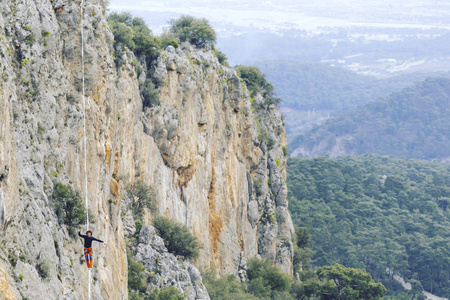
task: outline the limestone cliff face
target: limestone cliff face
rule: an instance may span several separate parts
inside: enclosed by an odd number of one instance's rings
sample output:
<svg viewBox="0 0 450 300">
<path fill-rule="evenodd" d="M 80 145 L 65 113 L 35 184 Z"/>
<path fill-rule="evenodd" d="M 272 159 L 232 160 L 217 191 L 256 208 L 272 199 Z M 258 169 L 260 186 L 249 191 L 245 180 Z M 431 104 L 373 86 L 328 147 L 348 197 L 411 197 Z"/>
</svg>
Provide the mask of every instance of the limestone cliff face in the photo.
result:
<svg viewBox="0 0 450 300">
<path fill-rule="evenodd" d="M 2 223 L 0 257 L 0 296 L 9 299 L 44 299 L 87 299 L 87 273 L 82 261 L 82 245 L 71 229 L 58 223 L 51 197 L 54 181 L 60 181 L 84 192 L 83 112 L 81 102 L 81 24 L 85 33 L 86 96 L 88 200 L 94 222 L 91 226 L 95 235 L 107 241 L 109 246 L 95 245 L 93 293 L 95 299 L 127 299 L 127 263 L 125 246 L 123 201 L 127 187 L 139 180 L 152 187 L 158 200 L 159 213 L 187 225 L 203 244 L 200 257 L 193 264 L 202 267 L 215 267 L 221 275 L 230 273 L 237 274 L 244 266 L 245 258 L 260 256 L 271 260 L 292 274 L 292 224 L 287 208 L 285 176 L 285 136 L 282 118 L 276 107 L 267 104 L 262 97 L 250 98 L 245 86 L 234 70 L 221 66 L 212 51 L 194 49 L 187 45 L 177 49 L 168 47 L 159 58 L 155 74 L 164 82 L 160 88 L 160 105 L 143 109 L 135 56 L 127 50 L 114 52 L 113 37 L 105 20 L 106 1 L 86 1 L 82 22 L 80 16 L 80 2 L 65 0 L 24 0 L 0 2 L 0 214 Z M 196 282 L 183 288 L 189 298 L 206 298 L 197 292 L 203 288 L 195 274 Z M 39 273 L 43 265 L 49 266 L 48 276 L 44 278 Z M 141 261 L 151 263 L 139 252 Z"/>
</svg>

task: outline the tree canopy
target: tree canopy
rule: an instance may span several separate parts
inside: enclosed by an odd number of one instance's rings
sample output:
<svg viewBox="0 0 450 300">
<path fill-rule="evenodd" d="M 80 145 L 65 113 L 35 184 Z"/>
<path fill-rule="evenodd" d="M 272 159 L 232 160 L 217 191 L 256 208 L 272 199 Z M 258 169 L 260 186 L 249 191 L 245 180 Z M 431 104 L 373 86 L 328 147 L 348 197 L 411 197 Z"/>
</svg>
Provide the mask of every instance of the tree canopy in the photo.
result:
<svg viewBox="0 0 450 300">
<path fill-rule="evenodd" d="M 181 43 L 187 41 L 193 45 L 200 48 L 209 45 L 214 45 L 216 41 L 216 34 L 214 30 L 209 23 L 208 19 L 199 19 L 192 16 L 184 15 L 177 19 L 173 19 L 169 22 L 171 25 L 170 32 L 178 38 Z"/>
<path fill-rule="evenodd" d="M 345 299 L 352 300 L 356 299 L 375 300 L 382 298 L 387 291 L 385 287 L 380 283 L 375 283 L 370 274 L 368 274 L 364 269 L 347 268 L 340 264 L 336 264 L 332 266 L 326 266 L 318 268 L 317 274 L 319 279 L 326 282 L 328 281 L 328 284 L 322 285 L 321 295 L 321 299 Z"/>
<path fill-rule="evenodd" d="M 312 264 L 316 266 L 325 266 L 338 262 L 348 267 L 366 269 L 376 281 L 381 281 L 389 290 L 389 296 L 404 290 L 393 278 L 394 273 L 400 275 L 407 281 L 414 279 L 420 282 L 427 291 L 442 296 L 448 296 L 450 292 L 450 246 L 448 242 L 450 238 L 450 165 L 437 162 L 431 162 L 371 155 L 358 157 L 342 157 L 337 159 L 323 158 L 306 159 L 290 158 L 287 165 L 287 181 L 289 192 L 289 209 L 295 225 L 308 228 L 311 234 Z M 392 274 L 387 274 L 386 269 L 392 270 Z"/>
<path fill-rule="evenodd" d="M 134 52 L 138 56 L 145 56 L 148 64 L 155 60 L 159 55 L 161 43 L 160 38 L 153 36 L 151 29 L 147 26 L 142 18 L 137 17 L 133 17 L 130 13 L 126 12 L 119 13 L 113 12 L 108 17 L 110 27 L 114 35 L 115 41 L 126 46 Z"/>
</svg>

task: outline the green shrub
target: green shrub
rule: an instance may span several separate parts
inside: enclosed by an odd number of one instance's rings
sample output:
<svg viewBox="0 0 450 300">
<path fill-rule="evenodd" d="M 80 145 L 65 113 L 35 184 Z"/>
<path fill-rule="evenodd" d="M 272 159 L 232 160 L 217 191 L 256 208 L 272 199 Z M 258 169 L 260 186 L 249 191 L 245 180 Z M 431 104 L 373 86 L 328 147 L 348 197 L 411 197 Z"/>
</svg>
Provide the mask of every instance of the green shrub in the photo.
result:
<svg viewBox="0 0 450 300">
<path fill-rule="evenodd" d="M 147 64 L 150 65 L 159 55 L 159 50 L 161 46 L 161 42 L 160 39 L 152 35 L 152 31 L 146 25 L 143 19 L 138 17 L 133 17 L 130 13 L 124 12 L 122 13 L 113 13 L 109 15 L 108 19 L 116 42 L 122 43 L 134 52 L 136 56 L 145 56 Z"/>
<path fill-rule="evenodd" d="M 127 251 L 128 273 L 128 288 L 135 291 L 139 293 L 145 293 L 147 289 L 144 280 L 143 280 L 145 276 L 145 268 L 141 262 L 136 262 L 130 250 L 127 246 Z"/>
<path fill-rule="evenodd" d="M 268 134 L 264 131 L 262 131 L 260 137 L 262 142 L 267 146 L 267 150 L 270 151 L 273 147 L 275 144 L 275 140 L 271 138 L 269 134 Z"/>
<path fill-rule="evenodd" d="M 50 264 L 48 260 L 46 259 L 40 263 L 37 266 L 36 264 L 36 269 L 38 272 L 39 276 L 43 279 L 49 278 L 50 276 Z"/>
<path fill-rule="evenodd" d="M 147 64 L 151 64 L 151 62 L 157 59 L 160 53 L 161 42 L 158 38 L 142 32 L 135 32 L 134 34 L 133 41 L 135 46 L 132 49 L 137 56 L 145 55 Z"/>
<path fill-rule="evenodd" d="M 258 297 L 270 299 L 275 293 L 280 293 L 289 292 L 292 282 L 290 276 L 282 272 L 278 267 L 273 265 L 269 261 L 257 259 L 250 259 L 248 262 L 248 269 L 247 273 L 249 280 L 248 291 Z"/>
<path fill-rule="evenodd" d="M 155 85 L 151 79 L 147 78 L 144 82 L 139 84 L 139 88 L 141 93 L 143 103 L 143 107 L 150 107 L 157 106 L 160 104 L 159 97 L 159 92 L 155 86 Z"/>
<path fill-rule="evenodd" d="M 261 180 L 259 178 L 255 177 L 253 180 L 253 184 L 255 188 L 255 192 L 257 197 L 261 196 L 262 194 L 262 187 Z"/>
<path fill-rule="evenodd" d="M 175 40 L 173 40 L 168 44 L 170 45 L 174 47 L 174 48 L 178 48 L 179 47 L 179 43 Z"/>
<path fill-rule="evenodd" d="M 163 238 L 165 245 L 169 252 L 183 257 L 187 259 L 194 259 L 198 257 L 201 245 L 197 238 L 193 235 L 192 235 L 187 227 L 169 219 L 161 216 L 158 216 L 153 220 L 153 224 L 157 231 L 159 235 Z"/>
<path fill-rule="evenodd" d="M 56 214 L 61 222 L 67 225 L 72 226 L 85 223 L 86 221 L 86 210 L 83 203 L 80 193 L 73 190 L 72 187 L 59 182 L 55 182 L 52 197 L 55 203 Z"/>
<path fill-rule="evenodd" d="M 109 13 L 108 20 L 113 22 L 116 23 L 122 23 L 130 27 L 132 26 L 133 17 L 131 13 L 127 12 L 117 13 L 114 12 L 110 14 Z"/>
<path fill-rule="evenodd" d="M 149 186 L 144 184 L 142 181 L 138 181 L 129 187 L 128 192 L 133 199 L 132 207 L 134 215 L 139 215 L 144 207 L 148 208 L 153 212 L 157 212 L 157 203 L 155 194 Z"/>
<path fill-rule="evenodd" d="M 184 296 L 177 288 L 173 287 L 166 287 L 161 290 L 157 288 L 154 289 L 149 295 L 145 297 L 145 300 L 182 300 L 186 298 Z"/>
<path fill-rule="evenodd" d="M 19 259 L 22 261 L 26 261 L 27 257 L 24 253 L 22 253 L 19 255 Z"/>
<path fill-rule="evenodd" d="M 240 75 L 240 76 L 244 81 L 246 83 L 247 87 L 250 92 L 252 97 L 255 97 L 259 92 L 263 97 L 267 96 L 271 96 L 273 93 L 273 89 L 274 89 L 272 85 L 266 81 L 265 76 L 257 67 L 251 66 L 238 65 L 234 68 Z"/>
<path fill-rule="evenodd" d="M 213 45 L 216 41 L 216 34 L 215 32 L 209 23 L 209 21 L 205 19 L 198 19 L 192 16 L 185 16 L 180 17 L 179 19 L 172 19 L 169 23 L 172 25 L 170 29 L 170 33 L 174 34 L 178 38 L 181 43 L 187 41 L 198 48 L 202 48 L 207 45 Z"/>
<path fill-rule="evenodd" d="M 202 275 L 203 281 L 211 299 L 218 300 L 238 299 L 241 300 L 257 300 L 258 298 L 253 295 L 246 292 L 246 284 L 242 283 L 237 280 L 235 275 L 228 275 L 224 276 L 219 279 L 216 279 L 212 270 L 203 274 Z"/>
<path fill-rule="evenodd" d="M 115 23 L 111 26 L 115 41 L 119 43 L 121 43 L 131 49 L 134 49 L 135 45 L 133 41 L 133 32 L 131 28 L 125 24 L 121 23 Z"/>
<path fill-rule="evenodd" d="M 66 97 L 67 101 L 72 104 L 77 102 L 77 101 L 76 97 L 72 94 L 67 94 Z"/>
<path fill-rule="evenodd" d="M 32 32 L 28 34 L 25 39 L 25 43 L 29 45 L 33 45 L 35 43 L 36 39 L 36 37 L 34 33 Z"/>
<path fill-rule="evenodd" d="M 138 217 L 135 222 L 135 227 L 136 231 L 135 234 L 138 235 L 139 235 L 140 231 L 141 230 L 143 225 L 141 220 Z"/>
<path fill-rule="evenodd" d="M 169 45 L 173 46 L 174 48 L 178 48 L 179 46 L 178 38 L 172 33 L 167 31 L 168 32 L 165 32 L 160 36 L 161 46 L 162 49 L 166 49 Z"/>
<path fill-rule="evenodd" d="M 278 167 L 280 166 L 281 162 L 279 158 L 276 158 L 275 160 Z"/>
<path fill-rule="evenodd" d="M 217 58 L 218 58 L 219 63 L 228 67 L 229 65 L 227 61 L 228 58 L 227 57 L 225 54 L 218 50 L 214 50 L 215 53 Z"/>
<path fill-rule="evenodd" d="M 8 259 L 10 263 L 13 266 L 11 267 L 15 267 L 17 263 L 17 257 L 11 253 L 8 254 Z"/>
</svg>

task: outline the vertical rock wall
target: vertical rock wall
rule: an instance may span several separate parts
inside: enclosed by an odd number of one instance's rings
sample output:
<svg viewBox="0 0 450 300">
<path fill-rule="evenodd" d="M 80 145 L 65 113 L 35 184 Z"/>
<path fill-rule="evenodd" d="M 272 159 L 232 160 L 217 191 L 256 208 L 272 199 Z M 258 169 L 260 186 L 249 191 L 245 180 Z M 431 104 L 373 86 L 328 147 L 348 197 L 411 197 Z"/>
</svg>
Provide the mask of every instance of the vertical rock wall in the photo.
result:
<svg viewBox="0 0 450 300">
<path fill-rule="evenodd" d="M 94 246 L 93 296 L 97 299 L 127 299 L 127 265 L 121 205 L 127 186 L 139 180 L 154 188 L 159 204 L 159 213 L 187 225 L 203 244 L 200 257 L 194 264 L 203 267 L 216 267 L 220 274 L 238 273 L 244 258 L 260 255 L 280 265 L 285 272 L 292 273 L 292 224 L 287 209 L 285 175 L 286 158 L 283 149 L 286 143 L 282 118 L 277 108 L 267 104 L 264 98 L 251 99 L 243 83 L 233 70 L 220 65 L 212 51 L 193 49 L 187 45 L 176 50 L 170 46 L 159 59 L 155 75 L 165 82 L 160 89 L 160 105 L 144 109 L 140 98 L 136 58 L 128 51 L 114 52 L 112 35 L 107 25 L 105 14 L 106 1 L 87 1 L 82 23 L 85 33 L 85 57 L 86 61 L 88 200 L 94 223 L 91 228 L 96 236 L 108 241 L 109 247 L 98 244 Z M 83 262 L 82 244 L 74 234 L 75 230 L 59 224 L 51 197 L 54 181 L 60 181 L 84 192 L 84 166 L 81 88 L 80 2 L 65 0 L 5 0 L 0 3 L 0 215 L 2 223 L 0 257 L 0 295 L 6 298 L 53 299 L 85 299 L 87 295 L 87 272 Z M 48 276 L 42 275 L 42 267 L 48 266 Z"/>
</svg>

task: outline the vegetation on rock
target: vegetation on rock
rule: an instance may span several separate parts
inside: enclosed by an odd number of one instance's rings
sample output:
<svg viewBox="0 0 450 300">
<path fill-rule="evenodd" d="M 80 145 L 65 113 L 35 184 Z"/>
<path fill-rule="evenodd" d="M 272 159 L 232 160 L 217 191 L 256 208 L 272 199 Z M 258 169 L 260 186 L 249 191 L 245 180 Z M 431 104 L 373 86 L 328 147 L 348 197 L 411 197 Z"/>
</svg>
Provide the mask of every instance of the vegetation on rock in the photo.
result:
<svg viewBox="0 0 450 300">
<path fill-rule="evenodd" d="M 150 291 L 148 287 L 148 283 L 152 280 L 152 275 L 153 273 L 149 273 L 141 262 L 137 262 L 134 258 L 130 250 L 127 246 L 128 277 L 129 299 L 134 300 L 180 300 L 185 299 L 183 295 L 177 288 L 173 287 L 167 287 L 160 290 L 156 288 Z"/>
<path fill-rule="evenodd" d="M 153 219 L 153 225 L 157 231 L 159 236 L 163 238 L 165 245 L 169 252 L 173 253 L 174 255 L 181 256 L 186 259 L 194 259 L 198 257 L 201 245 L 197 237 L 192 234 L 187 227 L 169 219 L 161 216 L 158 216 Z"/>
<path fill-rule="evenodd" d="M 216 41 L 216 34 L 214 30 L 206 19 L 199 19 L 192 16 L 184 15 L 177 19 L 173 19 L 169 22 L 171 25 L 170 31 L 173 35 L 177 37 L 180 42 L 188 41 L 188 42 L 196 47 L 201 48 L 207 45 L 214 45 Z"/>
<path fill-rule="evenodd" d="M 251 96 L 254 97 L 259 93 L 264 97 L 267 95 L 273 95 L 273 86 L 267 81 L 265 77 L 266 75 L 260 71 L 257 67 L 251 66 L 237 65 L 235 69 L 240 77 L 244 80 L 249 91 Z"/>
<path fill-rule="evenodd" d="M 71 226 L 75 226 L 86 222 L 86 210 L 79 192 L 73 190 L 71 186 L 62 184 L 61 182 L 55 182 L 54 185 L 52 197 L 57 215 L 61 223 Z"/>
<path fill-rule="evenodd" d="M 136 56 L 145 56 L 148 64 L 155 60 L 159 56 L 161 43 L 160 39 L 152 35 L 152 31 L 146 25 L 143 19 L 138 17 L 133 17 L 130 13 L 126 12 L 119 13 L 113 12 L 108 17 L 110 27 L 114 35 L 115 41 L 121 43 L 126 46 L 136 54 Z"/>
</svg>

